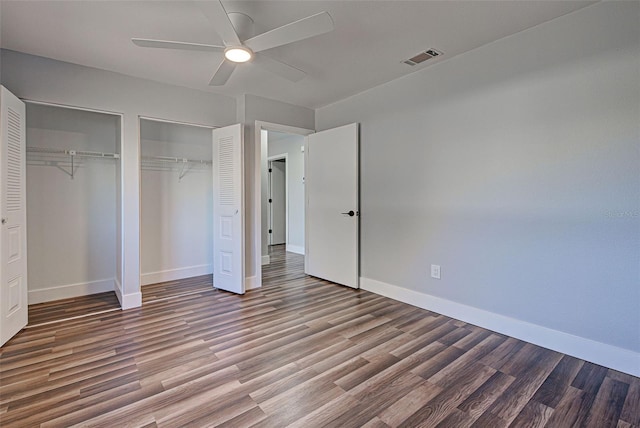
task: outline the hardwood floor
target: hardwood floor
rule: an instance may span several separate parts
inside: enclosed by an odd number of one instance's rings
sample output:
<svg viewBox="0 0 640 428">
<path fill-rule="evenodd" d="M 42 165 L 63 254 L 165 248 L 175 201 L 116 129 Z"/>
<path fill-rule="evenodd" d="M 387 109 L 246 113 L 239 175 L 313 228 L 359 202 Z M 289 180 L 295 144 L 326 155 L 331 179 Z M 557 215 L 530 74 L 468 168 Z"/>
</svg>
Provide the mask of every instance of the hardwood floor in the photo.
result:
<svg viewBox="0 0 640 428">
<path fill-rule="evenodd" d="M 181 295 L 195 294 L 213 292 L 213 280 L 211 274 L 184 279 L 165 282 L 154 284 L 146 285 L 142 287 L 142 299 L 144 305 L 155 301 L 174 298 Z"/>
<path fill-rule="evenodd" d="M 264 287 L 239 296 L 219 291 L 200 292 L 147 303 L 142 308 L 113 312 L 24 330 L 0 350 L 0 423 L 1 427 L 52 426 L 150 426 L 307 427 L 325 426 L 342 427 L 510 427 L 640 427 L 640 379 L 360 290 L 353 290 L 303 275 L 301 257 L 275 248 L 271 265 L 264 267 Z"/>
<path fill-rule="evenodd" d="M 28 310 L 29 324 L 29 328 L 42 324 L 56 322 L 64 319 L 85 317 L 92 314 L 104 313 L 104 312 L 120 310 L 120 303 L 115 293 L 111 291 L 84 296 L 71 298 L 36 304 L 29 305 Z"/>
<path fill-rule="evenodd" d="M 120 302 L 114 292 L 106 292 L 30 305 L 29 306 L 29 323 L 28 328 L 50 323 L 61 322 L 73 318 L 81 318 L 121 309 Z M 142 299 L 144 304 L 159 300 L 171 299 L 179 295 L 195 294 L 213 291 L 212 276 L 211 274 L 186 279 L 147 285 L 142 287 Z"/>
</svg>

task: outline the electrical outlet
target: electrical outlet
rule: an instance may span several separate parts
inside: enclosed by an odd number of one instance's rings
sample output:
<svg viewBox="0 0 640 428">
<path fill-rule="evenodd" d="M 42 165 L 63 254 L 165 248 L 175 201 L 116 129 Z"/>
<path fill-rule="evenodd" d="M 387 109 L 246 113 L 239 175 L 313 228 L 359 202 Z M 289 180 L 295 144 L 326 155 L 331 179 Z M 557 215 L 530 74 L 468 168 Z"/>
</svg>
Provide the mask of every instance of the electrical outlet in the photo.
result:
<svg viewBox="0 0 640 428">
<path fill-rule="evenodd" d="M 441 279 L 441 269 L 440 265 L 433 265 L 432 263 L 431 268 L 431 277 L 435 279 Z"/>
</svg>

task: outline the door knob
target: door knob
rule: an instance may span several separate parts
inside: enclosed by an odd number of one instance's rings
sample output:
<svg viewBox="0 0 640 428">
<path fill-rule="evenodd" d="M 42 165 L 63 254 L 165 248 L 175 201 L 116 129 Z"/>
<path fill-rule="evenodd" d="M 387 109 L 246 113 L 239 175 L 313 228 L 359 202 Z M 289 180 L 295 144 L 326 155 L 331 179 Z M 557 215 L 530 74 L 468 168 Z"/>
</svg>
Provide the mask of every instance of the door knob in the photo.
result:
<svg viewBox="0 0 640 428">
<path fill-rule="evenodd" d="M 356 213 L 352 210 L 348 211 L 350 212 L 346 212 L 340 213 L 344 215 L 350 215 L 348 216 L 353 217 L 355 214 Z"/>
</svg>

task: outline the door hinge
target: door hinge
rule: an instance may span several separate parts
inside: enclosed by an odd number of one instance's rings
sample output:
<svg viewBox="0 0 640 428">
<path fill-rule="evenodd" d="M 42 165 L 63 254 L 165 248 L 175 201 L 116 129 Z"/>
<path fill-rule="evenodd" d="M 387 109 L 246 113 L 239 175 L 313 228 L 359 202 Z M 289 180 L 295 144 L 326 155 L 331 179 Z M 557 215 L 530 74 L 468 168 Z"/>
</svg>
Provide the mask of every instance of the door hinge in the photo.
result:
<svg viewBox="0 0 640 428">
<path fill-rule="evenodd" d="M 272 233 L 272 229 L 269 229 L 268 233 L 271 234 Z"/>
<path fill-rule="evenodd" d="M 268 172 L 271 173 L 272 171 L 271 167 L 270 169 L 269 167 Z"/>
<path fill-rule="evenodd" d="M 270 203 L 272 203 L 272 199 L 271 198 L 267 201 Z"/>
</svg>

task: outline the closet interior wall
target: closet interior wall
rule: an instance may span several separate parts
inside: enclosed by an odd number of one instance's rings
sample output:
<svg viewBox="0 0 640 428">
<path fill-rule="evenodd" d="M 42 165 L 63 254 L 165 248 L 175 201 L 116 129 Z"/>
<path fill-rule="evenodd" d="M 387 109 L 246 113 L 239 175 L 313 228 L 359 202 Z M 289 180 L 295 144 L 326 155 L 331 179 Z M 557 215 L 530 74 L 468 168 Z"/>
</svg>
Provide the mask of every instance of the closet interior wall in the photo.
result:
<svg viewBox="0 0 640 428">
<path fill-rule="evenodd" d="M 213 245 L 213 191 L 211 162 L 212 158 L 212 131 L 208 128 L 142 119 L 140 119 L 141 163 L 141 285 L 146 285 L 212 273 Z M 207 163 L 182 162 L 183 158 Z M 175 162 L 162 158 L 179 158 Z"/>
<path fill-rule="evenodd" d="M 119 159 L 112 156 L 103 158 L 75 156 L 72 162 L 69 154 L 36 152 L 32 150 L 56 151 L 73 150 L 81 152 L 119 153 L 121 127 L 120 116 L 53 106 L 27 103 L 26 122 L 27 162 L 26 175 L 29 304 L 114 290 L 117 268 L 118 233 L 120 229 L 117 198 Z"/>
</svg>

